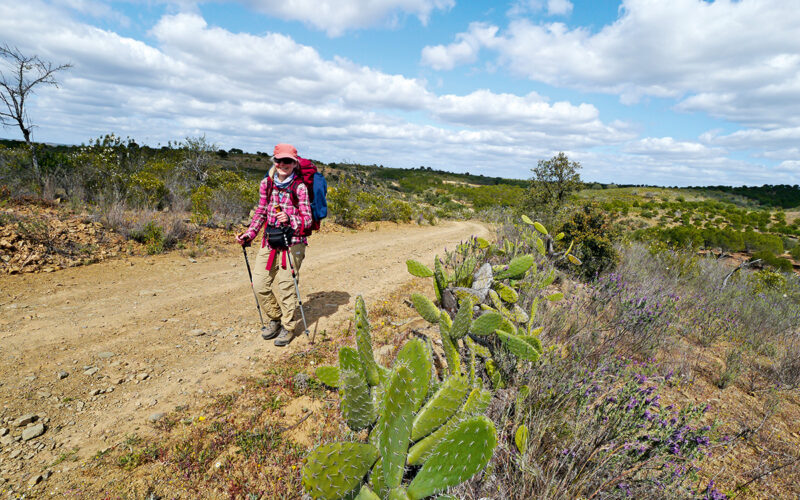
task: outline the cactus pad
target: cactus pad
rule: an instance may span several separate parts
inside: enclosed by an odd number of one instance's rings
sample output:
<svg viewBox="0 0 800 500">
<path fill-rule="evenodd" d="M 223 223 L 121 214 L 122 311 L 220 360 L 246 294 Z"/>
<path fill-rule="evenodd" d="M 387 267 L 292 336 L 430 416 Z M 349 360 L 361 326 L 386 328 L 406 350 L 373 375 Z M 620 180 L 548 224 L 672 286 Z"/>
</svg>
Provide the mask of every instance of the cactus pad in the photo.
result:
<svg viewBox="0 0 800 500">
<path fill-rule="evenodd" d="M 363 485 L 360 490 L 358 495 L 356 496 L 354 500 L 381 500 L 379 496 L 370 489 L 367 485 Z"/>
<path fill-rule="evenodd" d="M 530 319 L 528 315 L 518 304 L 514 304 L 514 306 L 511 312 L 512 320 L 518 323 L 522 323 L 523 324 L 528 323 Z"/>
<path fill-rule="evenodd" d="M 411 434 L 411 440 L 416 441 L 432 432 L 454 415 L 461 405 L 470 388 L 465 377 L 457 375 L 453 375 L 446 380 L 438 390 L 426 403 L 416 416 L 413 422 Z"/>
<path fill-rule="evenodd" d="M 439 319 L 439 310 L 432 301 L 423 295 L 415 293 L 411 295 L 412 303 L 419 314 L 428 322 L 434 324 L 438 323 Z"/>
<path fill-rule="evenodd" d="M 524 454 L 527 448 L 528 438 L 529 432 L 527 427 L 525 424 L 521 424 L 518 428 L 515 434 L 515 443 L 520 454 Z"/>
<path fill-rule="evenodd" d="M 451 375 L 458 374 L 461 372 L 461 365 L 459 353 L 450 334 L 450 329 L 452 325 L 449 315 L 446 312 L 442 311 L 440 315 L 439 327 L 444 354 L 447 362 L 448 370 Z"/>
<path fill-rule="evenodd" d="M 378 446 L 383 462 L 382 466 L 384 481 L 387 488 L 395 488 L 401 484 L 409 443 L 413 420 L 414 402 L 414 382 L 411 371 L 405 366 L 400 365 L 393 374 L 384 395 L 383 413 L 378 421 Z"/>
<path fill-rule="evenodd" d="M 410 500 L 407 492 L 403 487 L 398 487 L 391 490 L 388 494 L 386 498 L 388 500 Z"/>
<path fill-rule="evenodd" d="M 362 443 L 334 443 L 321 446 L 310 453 L 302 472 L 302 482 L 305 490 L 313 499 L 339 499 L 353 494 L 360 486 L 364 477 L 380 454 L 373 445 Z"/>
<path fill-rule="evenodd" d="M 497 442 L 494 424 L 488 418 L 481 416 L 472 418 L 460 422 L 435 448 L 416 476 L 409 485 L 408 494 L 412 500 L 418 500 L 442 491 L 452 486 L 462 483 L 484 468 L 490 460 Z"/>
<path fill-rule="evenodd" d="M 324 365 L 319 367 L 315 370 L 315 374 L 320 381 L 324 384 L 330 387 L 337 388 L 339 384 L 340 371 L 338 366 Z"/>
<path fill-rule="evenodd" d="M 340 397 L 340 408 L 343 416 L 348 425 L 352 430 L 357 431 L 366 428 L 374 423 L 376 418 L 376 414 L 375 405 L 368 385 L 362 375 L 351 370 L 341 370 L 339 385 Z"/>
<path fill-rule="evenodd" d="M 396 362 L 396 366 L 401 365 L 407 366 L 411 372 L 413 377 L 413 387 L 414 411 L 418 410 L 422 405 L 424 399 L 428 392 L 431 380 L 432 363 L 428 351 L 420 339 L 414 339 L 407 342 L 397 354 Z"/>
<path fill-rule="evenodd" d="M 496 283 L 496 290 L 500 298 L 504 301 L 509 304 L 516 303 L 519 299 L 519 295 L 516 290 L 502 283 Z"/>
<path fill-rule="evenodd" d="M 442 299 L 442 295 L 444 291 L 448 284 L 445 275 L 443 267 L 440 262 L 438 255 L 434 259 L 434 285 L 435 293 L 437 301 L 441 304 Z"/>
<path fill-rule="evenodd" d="M 468 333 L 472 322 L 473 310 L 473 303 L 471 297 L 462 301 L 461 305 L 453 320 L 453 324 L 450 330 L 450 337 L 455 340 L 461 338 Z"/>
<path fill-rule="evenodd" d="M 521 359 L 534 362 L 538 360 L 540 356 L 540 352 L 532 345 L 519 336 L 505 333 L 499 330 L 498 329 L 497 334 L 509 351 L 516 356 Z"/>
<path fill-rule="evenodd" d="M 423 278 L 434 277 L 434 272 L 430 270 L 427 266 L 415 260 L 411 259 L 406 261 L 408 272 L 414 276 Z"/>
<path fill-rule="evenodd" d="M 408 460 L 408 465 L 420 465 L 426 460 L 432 451 L 462 420 L 485 412 L 491 402 L 492 392 L 483 389 L 473 388 L 466 400 L 464 404 L 452 418 L 432 433 L 415 444 L 409 449 Z"/>
<path fill-rule="evenodd" d="M 542 344 L 540 339 L 536 336 L 532 335 L 520 335 L 519 337 L 530 345 L 535 349 L 541 354 L 543 350 Z M 536 329 L 539 330 L 541 329 Z"/>
<path fill-rule="evenodd" d="M 547 236 L 548 232 L 547 230 L 541 223 L 537 222 L 533 222 L 533 225 L 536 230 L 540 233 Z"/>
<path fill-rule="evenodd" d="M 471 327 L 470 332 L 475 335 L 479 335 L 483 336 L 492 334 L 493 332 L 503 324 L 503 318 L 500 313 L 491 311 L 483 314 L 473 321 Z"/>
<path fill-rule="evenodd" d="M 496 279 L 515 278 L 521 276 L 531 268 L 535 261 L 534 256 L 528 254 L 515 257 L 508 265 L 508 269 L 500 272 L 495 276 Z"/>
<path fill-rule="evenodd" d="M 363 367 L 365 377 L 369 385 L 374 386 L 379 385 L 379 376 L 377 364 L 374 358 L 366 311 L 363 300 L 359 295 L 356 301 L 356 315 L 357 319 L 356 334 L 356 342 L 357 348 Z"/>
<path fill-rule="evenodd" d="M 360 355 L 357 350 L 350 347 L 345 346 L 340 348 L 339 353 L 339 368 L 341 371 L 348 370 L 357 372 L 364 376 L 364 370 Z"/>
</svg>

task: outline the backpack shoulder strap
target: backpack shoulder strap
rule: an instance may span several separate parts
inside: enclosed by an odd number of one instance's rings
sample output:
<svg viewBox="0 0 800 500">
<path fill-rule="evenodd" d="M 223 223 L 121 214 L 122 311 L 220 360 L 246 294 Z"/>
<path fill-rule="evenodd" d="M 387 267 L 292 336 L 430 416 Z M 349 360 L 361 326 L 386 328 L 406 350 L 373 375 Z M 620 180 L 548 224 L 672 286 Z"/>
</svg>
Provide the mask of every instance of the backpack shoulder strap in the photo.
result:
<svg viewBox="0 0 800 500">
<path fill-rule="evenodd" d="M 292 199 L 292 203 L 295 207 L 299 207 L 299 198 L 297 194 L 297 189 L 299 184 L 303 184 L 302 176 L 298 173 L 292 182 L 289 187 L 289 191 Z"/>
<path fill-rule="evenodd" d="M 266 182 L 266 200 L 268 204 L 271 200 L 271 196 L 274 184 L 272 178 L 271 178 L 268 173 L 262 180 L 262 182 Z"/>
</svg>

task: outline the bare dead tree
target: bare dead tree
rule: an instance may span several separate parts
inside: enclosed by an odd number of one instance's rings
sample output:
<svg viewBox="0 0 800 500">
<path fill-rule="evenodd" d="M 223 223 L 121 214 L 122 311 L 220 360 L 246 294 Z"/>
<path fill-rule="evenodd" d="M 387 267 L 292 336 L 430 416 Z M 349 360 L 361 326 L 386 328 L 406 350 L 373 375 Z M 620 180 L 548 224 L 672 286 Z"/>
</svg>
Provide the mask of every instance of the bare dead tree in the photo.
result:
<svg viewBox="0 0 800 500">
<path fill-rule="evenodd" d="M 30 56 L 23 54 L 18 48 L 3 44 L 0 48 L 0 57 L 6 61 L 6 65 L 9 69 L 7 74 L 0 68 L 0 99 L 6 108 L 0 107 L 0 125 L 7 127 L 18 126 L 31 153 L 33 170 L 36 180 L 40 182 L 40 170 L 34 147 L 31 138 L 31 133 L 34 126 L 28 115 L 26 105 L 29 98 L 33 95 L 36 86 L 42 84 L 58 87 L 58 82 L 54 75 L 59 71 L 71 68 L 72 64 L 64 64 L 56 66 L 51 62 L 43 60 L 36 55 Z"/>
</svg>

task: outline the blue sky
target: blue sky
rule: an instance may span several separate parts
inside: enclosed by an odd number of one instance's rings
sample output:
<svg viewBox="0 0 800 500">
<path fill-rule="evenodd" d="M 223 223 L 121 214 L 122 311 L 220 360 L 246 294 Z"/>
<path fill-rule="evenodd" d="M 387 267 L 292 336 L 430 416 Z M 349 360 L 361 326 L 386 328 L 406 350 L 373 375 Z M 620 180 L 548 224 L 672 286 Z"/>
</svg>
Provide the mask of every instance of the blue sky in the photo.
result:
<svg viewBox="0 0 800 500">
<path fill-rule="evenodd" d="M 302 155 L 327 162 L 349 161 L 405 168 L 420 167 L 526 179 L 535 163 L 563 151 L 583 165 L 582 178 L 590 181 L 668 185 L 800 183 L 800 8 L 782 0 L 627 0 L 623 1 L 531 0 L 488 2 L 449 0 L 245 0 L 221 2 L 138 0 L 111 2 L 100 0 L 0 0 L 0 42 L 58 63 L 69 62 L 74 66 L 60 75 L 61 87 L 41 89 L 30 106 L 37 141 L 80 144 L 110 132 L 153 145 L 204 135 L 220 147 L 269 152 L 277 142 L 293 142 Z M 19 131 L 8 127 L 0 136 L 19 138 Z"/>
</svg>

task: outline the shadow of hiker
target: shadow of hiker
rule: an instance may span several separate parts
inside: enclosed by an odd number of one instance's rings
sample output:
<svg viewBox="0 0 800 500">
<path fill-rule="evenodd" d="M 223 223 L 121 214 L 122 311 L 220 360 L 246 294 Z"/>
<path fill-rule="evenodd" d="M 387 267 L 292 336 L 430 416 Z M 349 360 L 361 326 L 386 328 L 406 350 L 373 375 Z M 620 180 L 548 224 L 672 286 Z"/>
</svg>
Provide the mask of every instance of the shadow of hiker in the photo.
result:
<svg viewBox="0 0 800 500">
<path fill-rule="evenodd" d="M 349 293 L 341 291 L 325 291 L 310 293 L 304 302 L 304 306 L 306 318 L 309 328 L 313 328 L 311 323 L 316 323 L 319 319 L 330 316 L 336 313 L 340 307 L 349 303 L 351 295 Z"/>
</svg>

